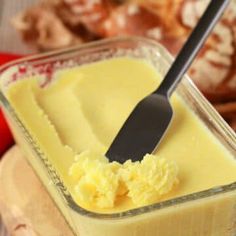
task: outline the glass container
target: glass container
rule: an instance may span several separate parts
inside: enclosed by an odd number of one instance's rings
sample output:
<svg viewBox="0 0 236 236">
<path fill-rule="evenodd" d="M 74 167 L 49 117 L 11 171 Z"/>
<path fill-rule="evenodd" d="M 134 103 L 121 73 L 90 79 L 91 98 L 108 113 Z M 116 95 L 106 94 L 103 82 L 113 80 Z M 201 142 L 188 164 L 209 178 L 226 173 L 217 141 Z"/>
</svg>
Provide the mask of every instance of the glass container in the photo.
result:
<svg viewBox="0 0 236 236">
<path fill-rule="evenodd" d="M 18 144 L 23 150 L 28 161 L 30 163 L 73 231 L 75 235 L 82 236 L 118 236 L 122 235 L 129 236 L 155 236 L 159 235 L 164 236 L 189 236 L 191 235 L 232 236 L 236 234 L 236 182 L 231 184 L 214 188 L 146 206 L 118 213 L 111 214 L 95 213 L 82 208 L 76 204 L 69 193 L 58 175 L 46 156 L 34 140 L 22 122 L 18 117 L 5 95 L 8 86 L 23 77 L 39 74 L 45 80 L 40 83 L 45 83 L 52 78 L 52 74 L 59 69 L 72 67 L 111 58 L 125 56 L 145 59 L 153 64 L 159 73 L 164 76 L 171 64 L 172 58 L 165 48 L 153 41 L 142 38 L 134 37 L 126 37 L 124 38 L 116 38 L 99 41 L 72 48 L 29 57 L 9 63 L 0 67 L 0 82 L 1 86 L 0 99 L 3 109 L 15 138 Z M 236 155 L 236 135 L 198 90 L 186 75 L 177 90 L 177 92 L 205 125 L 228 151 L 235 157 Z"/>
</svg>

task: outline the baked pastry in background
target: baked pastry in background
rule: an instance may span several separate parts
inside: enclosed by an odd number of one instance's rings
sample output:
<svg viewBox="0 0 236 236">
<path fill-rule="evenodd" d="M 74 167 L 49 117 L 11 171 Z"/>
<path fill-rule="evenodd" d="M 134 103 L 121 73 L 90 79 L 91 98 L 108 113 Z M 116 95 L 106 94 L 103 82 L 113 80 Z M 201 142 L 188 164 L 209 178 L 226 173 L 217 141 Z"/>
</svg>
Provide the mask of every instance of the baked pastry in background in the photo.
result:
<svg viewBox="0 0 236 236">
<path fill-rule="evenodd" d="M 208 4 L 209 0 L 146 0 L 132 0 L 128 1 L 116 0 L 41 0 L 37 6 L 31 8 L 20 14 L 13 19 L 13 23 L 16 29 L 20 32 L 22 37 L 25 42 L 41 51 L 65 47 L 99 39 L 109 37 L 125 35 L 137 35 L 151 38 L 163 44 L 173 55 L 177 54 Z M 232 2 L 222 18 L 215 28 L 211 36 L 203 48 L 201 52 L 189 71 L 190 76 L 200 89 L 221 114 L 230 125 L 236 130 L 236 3 Z"/>
</svg>

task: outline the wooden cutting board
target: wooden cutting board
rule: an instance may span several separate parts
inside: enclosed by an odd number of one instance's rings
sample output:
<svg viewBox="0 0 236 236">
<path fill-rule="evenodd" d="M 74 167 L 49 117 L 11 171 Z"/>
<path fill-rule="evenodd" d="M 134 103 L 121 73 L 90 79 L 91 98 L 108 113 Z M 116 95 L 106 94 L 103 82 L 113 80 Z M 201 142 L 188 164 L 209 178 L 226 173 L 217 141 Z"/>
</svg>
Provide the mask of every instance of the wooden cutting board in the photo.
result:
<svg viewBox="0 0 236 236">
<path fill-rule="evenodd" d="M 16 145 L 7 152 L 0 163 L 0 213 L 5 224 L 11 236 L 70 236 L 74 235 L 57 208 L 38 178 L 33 171 L 24 158 L 20 150 Z"/>
</svg>

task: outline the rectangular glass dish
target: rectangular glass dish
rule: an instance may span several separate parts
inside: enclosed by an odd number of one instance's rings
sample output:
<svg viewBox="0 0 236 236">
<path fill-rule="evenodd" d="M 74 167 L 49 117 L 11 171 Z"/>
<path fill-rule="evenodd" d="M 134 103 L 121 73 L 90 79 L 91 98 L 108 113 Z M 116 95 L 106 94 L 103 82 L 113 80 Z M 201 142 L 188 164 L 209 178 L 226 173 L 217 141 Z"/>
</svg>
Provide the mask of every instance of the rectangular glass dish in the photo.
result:
<svg viewBox="0 0 236 236">
<path fill-rule="evenodd" d="M 47 157 L 34 140 L 19 118 L 6 97 L 6 90 L 13 83 L 19 79 L 35 75 L 39 75 L 45 80 L 39 82 L 43 84 L 50 80 L 53 73 L 59 69 L 72 67 L 86 64 L 111 58 L 125 56 L 144 59 L 150 62 L 163 77 L 166 73 L 172 61 L 172 59 L 168 52 L 160 45 L 155 42 L 146 39 L 134 37 L 118 38 L 100 41 L 73 48 L 30 57 L 10 63 L 0 67 L 0 99 L 3 109 L 15 138 L 17 142 L 24 152 L 28 161 L 32 166 L 72 229 L 75 235 L 84 236 L 118 236 L 123 235 L 141 236 L 145 235 L 152 236 L 156 235 L 167 236 L 188 236 L 193 235 L 232 236 L 236 234 L 236 182 L 231 184 L 213 188 L 207 190 L 138 208 L 119 213 L 107 214 L 92 212 L 82 208 L 76 204 L 69 193 Z M 177 90 L 178 95 L 183 99 L 210 131 L 231 154 L 236 158 L 236 135 L 226 123 L 206 100 L 186 75 Z"/>
</svg>

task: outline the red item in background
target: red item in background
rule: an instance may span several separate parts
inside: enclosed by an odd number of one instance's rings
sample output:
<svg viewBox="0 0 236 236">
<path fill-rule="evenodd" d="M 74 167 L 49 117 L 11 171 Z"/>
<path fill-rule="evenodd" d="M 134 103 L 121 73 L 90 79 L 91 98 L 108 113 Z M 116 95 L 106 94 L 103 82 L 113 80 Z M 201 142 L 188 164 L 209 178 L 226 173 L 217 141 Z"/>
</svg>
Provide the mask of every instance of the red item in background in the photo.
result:
<svg viewBox="0 0 236 236">
<path fill-rule="evenodd" d="M 0 159 L 2 155 L 14 142 L 13 138 L 6 122 L 2 112 L 0 108 Z M 4 64 L 5 63 L 15 59 L 20 58 L 20 56 L 8 54 L 2 53 L 0 53 L 0 65 Z"/>
<path fill-rule="evenodd" d="M 0 158 L 1 156 L 14 142 L 10 131 L 8 127 L 2 112 L 0 109 Z"/>
<path fill-rule="evenodd" d="M 0 65 L 1 65 L 10 61 L 16 59 L 20 58 L 22 56 L 10 54 L 4 53 L 0 53 Z"/>
</svg>

